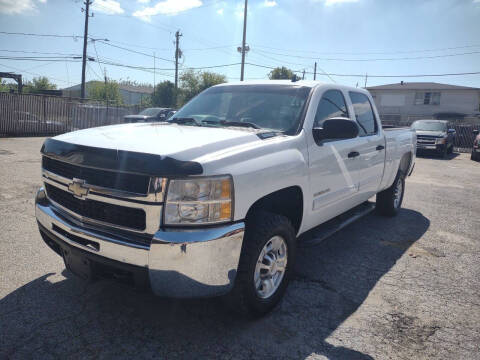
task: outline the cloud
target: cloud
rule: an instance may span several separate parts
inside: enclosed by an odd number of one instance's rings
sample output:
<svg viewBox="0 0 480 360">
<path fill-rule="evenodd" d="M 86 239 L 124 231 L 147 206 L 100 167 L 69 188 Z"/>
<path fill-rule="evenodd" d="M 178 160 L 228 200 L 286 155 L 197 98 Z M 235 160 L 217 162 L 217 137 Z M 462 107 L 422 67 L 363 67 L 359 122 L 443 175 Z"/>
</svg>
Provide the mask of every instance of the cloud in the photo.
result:
<svg viewBox="0 0 480 360">
<path fill-rule="evenodd" d="M 360 1 L 358 0 L 311 0 L 314 2 L 324 2 L 325 6 L 329 6 L 346 3 L 355 3 Z"/>
<path fill-rule="evenodd" d="M 138 3 L 146 4 L 150 2 L 150 0 L 137 0 Z"/>
<path fill-rule="evenodd" d="M 150 21 L 152 16 L 159 15 L 176 15 L 184 11 L 201 6 L 203 1 L 199 0 L 165 0 L 159 2 L 153 6 L 144 8 L 133 13 L 133 16 L 137 17 L 145 21 Z"/>
<path fill-rule="evenodd" d="M 278 5 L 276 1 L 274 0 L 265 0 L 262 4 L 262 6 L 267 7 L 274 7 Z"/>
<path fill-rule="evenodd" d="M 121 7 L 120 3 L 118 1 L 112 0 L 95 0 L 95 1 L 92 6 L 92 10 L 99 12 L 108 14 L 112 15 L 116 14 L 120 14 L 124 13 L 124 11 Z"/>
<path fill-rule="evenodd" d="M 35 11 L 36 9 L 35 1 L 31 0 L 0 0 L 0 13 L 9 14 L 7 15 L 17 14 L 21 14 L 27 12 Z M 47 0 L 38 0 L 42 3 L 46 3 Z"/>
<path fill-rule="evenodd" d="M 217 10 L 216 13 L 220 15 L 223 15 L 224 13 L 224 8 L 221 8 Z"/>
</svg>

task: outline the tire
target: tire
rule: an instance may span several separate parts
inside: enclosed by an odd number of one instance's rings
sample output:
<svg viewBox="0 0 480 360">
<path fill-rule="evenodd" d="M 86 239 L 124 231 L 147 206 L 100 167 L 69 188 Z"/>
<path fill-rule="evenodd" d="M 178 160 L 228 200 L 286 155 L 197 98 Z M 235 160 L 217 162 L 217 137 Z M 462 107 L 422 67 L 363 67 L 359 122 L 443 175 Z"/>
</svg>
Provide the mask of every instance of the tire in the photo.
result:
<svg viewBox="0 0 480 360">
<path fill-rule="evenodd" d="M 401 207 L 403 201 L 405 186 L 405 178 L 403 173 L 399 171 L 391 187 L 377 194 L 376 201 L 376 211 L 380 214 L 384 216 L 395 216 L 398 212 Z M 397 191 L 401 191 L 398 195 Z"/>
<path fill-rule="evenodd" d="M 471 160 L 476 161 L 480 160 L 478 153 L 473 150 L 472 149 L 471 156 Z"/>
<path fill-rule="evenodd" d="M 439 154 L 442 159 L 445 159 L 447 157 L 448 149 L 446 145 L 445 147 Z"/>
<path fill-rule="evenodd" d="M 256 212 L 247 223 L 235 284 L 233 290 L 226 296 L 227 304 L 234 312 L 240 315 L 251 317 L 259 317 L 264 315 L 273 309 L 283 297 L 294 269 L 296 252 L 296 237 L 294 228 L 288 219 L 283 216 L 267 212 Z M 274 292 L 268 296 L 268 291 L 261 285 L 262 290 L 258 290 L 255 281 L 255 276 L 258 263 L 265 247 L 273 241 L 280 242 L 279 238 L 283 239 L 286 251 L 285 253 L 286 263 L 286 267 L 276 287 L 274 286 L 268 288 L 272 289 L 275 288 Z M 268 277 L 267 270 L 263 270 L 262 276 Z M 272 282 L 275 275 L 272 275 Z M 263 282 L 259 280 L 258 284 Z M 268 280 L 265 281 L 270 284 Z M 274 265 L 276 271 L 276 265 Z"/>
</svg>

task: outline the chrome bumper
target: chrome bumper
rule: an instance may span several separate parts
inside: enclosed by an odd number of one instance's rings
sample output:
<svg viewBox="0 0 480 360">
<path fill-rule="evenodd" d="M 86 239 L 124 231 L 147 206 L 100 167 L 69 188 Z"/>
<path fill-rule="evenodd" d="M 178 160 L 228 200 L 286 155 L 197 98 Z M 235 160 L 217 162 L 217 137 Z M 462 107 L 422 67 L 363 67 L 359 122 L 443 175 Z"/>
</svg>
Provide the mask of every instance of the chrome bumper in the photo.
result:
<svg viewBox="0 0 480 360">
<path fill-rule="evenodd" d="M 38 193 L 35 208 L 37 221 L 50 232 L 69 245 L 94 254 L 123 263 L 148 268 L 150 284 L 155 295 L 181 298 L 214 296 L 226 293 L 233 287 L 236 275 L 243 239 L 245 226 L 243 222 L 217 227 L 198 229 L 180 229 L 160 230 L 155 233 L 149 246 L 134 244 L 112 235 L 102 234 L 69 221 L 47 200 L 41 188 Z M 77 237 L 98 243 L 98 248 L 80 244 L 74 239 Z"/>
</svg>

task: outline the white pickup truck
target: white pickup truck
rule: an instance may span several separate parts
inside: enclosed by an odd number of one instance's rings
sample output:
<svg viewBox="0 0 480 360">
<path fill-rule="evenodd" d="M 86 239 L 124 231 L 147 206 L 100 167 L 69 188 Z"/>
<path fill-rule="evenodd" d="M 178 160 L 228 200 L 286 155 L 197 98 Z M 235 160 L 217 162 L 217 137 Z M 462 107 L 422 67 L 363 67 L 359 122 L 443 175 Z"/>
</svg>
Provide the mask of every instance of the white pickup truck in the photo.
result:
<svg viewBox="0 0 480 360">
<path fill-rule="evenodd" d="M 193 99 L 166 122 L 126 124 L 81 130 L 47 139 L 42 148 L 42 187 L 36 195 L 36 216 L 43 240 L 63 258 L 68 269 L 85 278 L 108 276 L 149 287 L 156 295 L 172 297 L 226 296 L 241 311 L 255 315 L 264 314 L 274 307 L 283 295 L 294 269 L 296 248 L 299 235 L 342 214 L 376 196 L 376 210 L 385 215 L 395 215 L 402 202 L 406 176 L 412 172 L 415 160 L 416 136 L 411 129 L 382 129 L 379 116 L 369 93 L 363 89 L 306 81 L 265 81 L 252 83 L 229 83 L 209 88 Z"/>
</svg>

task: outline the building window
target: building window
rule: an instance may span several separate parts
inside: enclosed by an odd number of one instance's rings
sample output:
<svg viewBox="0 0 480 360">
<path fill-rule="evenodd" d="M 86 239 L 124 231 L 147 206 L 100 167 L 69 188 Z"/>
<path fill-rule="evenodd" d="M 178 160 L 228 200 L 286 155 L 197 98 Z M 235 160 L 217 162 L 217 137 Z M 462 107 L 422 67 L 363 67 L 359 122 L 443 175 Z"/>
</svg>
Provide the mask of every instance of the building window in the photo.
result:
<svg viewBox="0 0 480 360">
<path fill-rule="evenodd" d="M 441 93 L 439 92 L 416 92 L 415 97 L 415 105 L 439 105 L 440 103 L 440 97 Z"/>
</svg>

